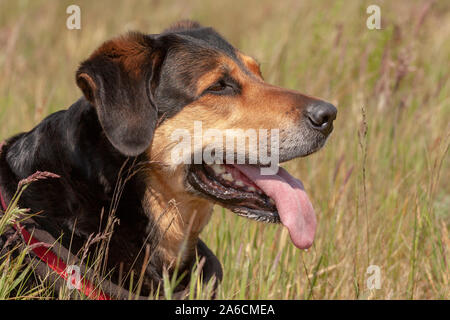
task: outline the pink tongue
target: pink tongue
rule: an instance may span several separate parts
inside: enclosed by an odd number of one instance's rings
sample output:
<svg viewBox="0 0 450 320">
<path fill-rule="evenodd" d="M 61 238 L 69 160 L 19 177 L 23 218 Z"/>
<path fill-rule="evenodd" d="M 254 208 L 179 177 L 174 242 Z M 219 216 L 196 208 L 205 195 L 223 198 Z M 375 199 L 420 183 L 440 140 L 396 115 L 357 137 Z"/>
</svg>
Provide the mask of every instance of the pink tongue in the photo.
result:
<svg viewBox="0 0 450 320">
<path fill-rule="evenodd" d="M 314 239 L 316 227 L 316 219 L 313 207 L 304 189 L 302 182 L 290 175 L 287 171 L 280 167 L 277 175 L 260 175 L 260 168 L 246 165 L 235 165 L 235 167 L 241 171 L 270 197 L 274 200 L 282 223 L 288 229 L 291 239 L 296 247 L 303 249 L 309 248 L 312 244 Z"/>
</svg>

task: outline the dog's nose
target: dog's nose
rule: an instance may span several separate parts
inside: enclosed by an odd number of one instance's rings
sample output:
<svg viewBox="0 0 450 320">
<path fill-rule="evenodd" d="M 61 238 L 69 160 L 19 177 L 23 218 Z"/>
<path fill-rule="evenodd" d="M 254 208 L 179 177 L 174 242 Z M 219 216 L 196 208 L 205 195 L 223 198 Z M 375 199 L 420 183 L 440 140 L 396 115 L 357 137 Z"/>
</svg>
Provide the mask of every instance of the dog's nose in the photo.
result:
<svg viewBox="0 0 450 320">
<path fill-rule="evenodd" d="M 309 123 L 314 129 L 319 130 L 325 133 L 330 133 L 332 129 L 332 124 L 335 119 L 337 115 L 337 111 L 336 107 L 331 104 L 326 102 L 321 101 L 310 105 L 306 108 L 306 116 Z"/>
</svg>

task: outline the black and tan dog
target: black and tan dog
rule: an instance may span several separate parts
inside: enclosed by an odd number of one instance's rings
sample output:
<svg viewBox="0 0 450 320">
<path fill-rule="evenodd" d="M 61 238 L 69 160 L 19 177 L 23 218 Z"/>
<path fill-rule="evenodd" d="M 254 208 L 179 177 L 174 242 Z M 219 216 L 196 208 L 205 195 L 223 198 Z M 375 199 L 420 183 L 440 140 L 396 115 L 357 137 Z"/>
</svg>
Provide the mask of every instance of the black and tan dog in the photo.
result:
<svg viewBox="0 0 450 320">
<path fill-rule="evenodd" d="M 139 275 L 145 259 L 142 248 L 149 247 L 151 253 L 141 293 L 146 294 L 161 281 L 163 269 L 173 267 L 184 241 L 186 245 L 182 255 L 181 268 L 189 269 L 197 252 L 215 263 L 210 251 L 198 238 L 210 218 L 214 202 L 243 216 L 269 222 L 281 222 L 288 228 L 295 246 L 306 248 L 312 244 L 316 223 L 314 213 L 301 184 L 283 169 L 270 178 L 261 176 L 255 166 L 226 164 L 211 166 L 204 164 L 176 164 L 170 159 L 172 145 L 169 138 L 175 129 L 184 128 L 192 133 L 194 121 L 201 121 L 204 128 L 249 128 L 280 129 L 280 162 L 311 154 L 323 146 L 330 132 L 337 112 L 334 106 L 314 98 L 265 83 L 257 62 L 232 46 L 215 31 L 193 22 L 181 22 L 157 35 L 132 33 L 106 42 L 81 64 L 76 74 L 76 81 L 84 95 L 68 109 L 51 115 L 29 132 L 19 134 L 6 141 L 0 156 L 0 192 L 8 202 L 16 190 L 18 182 L 37 171 L 50 171 L 61 178 L 39 181 L 31 185 L 20 199 L 20 206 L 41 213 L 34 218 L 40 226 L 56 238 L 63 232 L 62 242 L 74 253 L 78 252 L 90 235 L 98 232 L 106 223 L 101 213 L 110 208 L 120 173 L 131 169 L 132 164 L 140 164 L 140 169 L 126 181 L 114 212 L 119 221 L 110 241 L 107 270 L 112 272 L 112 279 L 118 281 L 119 269 L 125 274 L 132 268 Z M 217 277 L 221 278 L 221 271 L 217 264 L 213 267 Z"/>
</svg>

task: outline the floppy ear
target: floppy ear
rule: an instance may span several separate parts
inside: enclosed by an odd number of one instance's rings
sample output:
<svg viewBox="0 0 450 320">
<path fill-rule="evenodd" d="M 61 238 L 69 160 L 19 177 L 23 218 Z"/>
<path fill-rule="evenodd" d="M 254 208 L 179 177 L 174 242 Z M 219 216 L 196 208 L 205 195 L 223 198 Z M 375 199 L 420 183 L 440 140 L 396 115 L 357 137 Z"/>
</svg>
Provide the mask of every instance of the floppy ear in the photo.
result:
<svg viewBox="0 0 450 320">
<path fill-rule="evenodd" d="M 152 47 L 152 39 L 148 36 L 138 33 L 130 33 L 125 36 L 108 41 L 93 53 L 90 58 L 81 64 L 76 74 L 77 84 L 83 92 L 85 97 L 96 107 L 99 120 L 107 137 L 114 147 L 126 156 L 135 156 L 141 154 L 148 148 L 152 140 L 157 121 L 157 108 L 154 104 L 151 87 L 155 81 L 155 70 L 161 62 L 160 56 Z"/>
</svg>

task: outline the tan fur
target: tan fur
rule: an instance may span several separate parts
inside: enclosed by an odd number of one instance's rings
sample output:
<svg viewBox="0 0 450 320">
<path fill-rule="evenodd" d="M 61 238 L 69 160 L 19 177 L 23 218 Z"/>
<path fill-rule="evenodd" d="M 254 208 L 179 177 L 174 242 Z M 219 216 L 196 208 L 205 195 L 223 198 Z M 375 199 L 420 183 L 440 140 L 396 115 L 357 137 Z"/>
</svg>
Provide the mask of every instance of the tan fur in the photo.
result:
<svg viewBox="0 0 450 320">
<path fill-rule="evenodd" d="M 211 72 L 209 72 L 201 76 L 197 81 L 196 87 L 196 91 L 197 95 L 199 95 L 205 90 L 217 81 L 221 76 L 221 71 L 220 69 L 216 69 Z"/>
<path fill-rule="evenodd" d="M 162 168 L 155 164 L 148 175 L 148 188 L 145 195 L 144 201 L 144 205 L 154 216 L 155 221 L 157 221 L 159 229 L 163 233 L 160 242 L 159 249 L 162 254 L 167 265 L 175 266 L 174 265 L 179 254 L 181 254 L 181 262 L 186 261 L 193 252 L 198 237 L 203 228 L 210 219 L 213 204 L 206 200 L 200 199 L 187 193 L 184 187 L 184 168 L 180 166 L 177 170 L 173 171 Z M 183 244 L 187 246 L 183 250 Z"/>
<path fill-rule="evenodd" d="M 215 96 L 207 95 L 186 106 L 172 118 L 166 120 L 156 129 L 151 147 L 148 152 L 153 163 L 153 169 L 148 175 L 149 189 L 145 200 L 150 208 L 155 220 L 159 220 L 160 230 L 166 231 L 160 246 L 167 262 L 172 263 L 176 260 L 183 241 L 187 239 L 187 249 L 183 256 L 187 257 L 192 253 L 193 247 L 199 234 L 210 219 L 213 204 L 209 201 L 194 196 L 186 190 L 185 182 L 185 165 L 174 165 L 171 161 L 171 151 L 175 144 L 170 139 L 172 132 L 176 129 L 187 129 L 193 137 L 194 131 L 194 121 L 202 121 L 203 131 L 212 128 L 223 130 L 240 128 L 245 130 L 249 128 L 256 129 L 263 128 L 267 129 L 280 128 L 291 125 L 297 120 L 290 112 L 295 107 L 286 94 L 286 90 L 271 86 L 246 74 L 231 59 L 223 58 L 221 66 L 229 69 L 232 75 L 243 84 L 242 95 L 234 96 Z M 216 81 L 220 73 L 212 71 L 199 79 L 198 84 L 199 92 L 211 85 Z M 168 208 L 168 202 L 175 201 L 176 205 Z M 203 141 L 204 147 L 209 141 Z"/>
<path fill-rule="evenodd" d="M 142 66 L 149 58 L 150 52 L 149 48 L 145 42 L 144 35 L 139 33 L 131 32 L 125 35 L 115 38 L 106 42 L 95 51 L 90 57 L 90 59 L 100 55 L 104 55 L 109 57 L 114 60 L 120 60 L 120 61 L 124 67 L 124 70 L 128 71 L 130 75 L 136 78 L 139 78 L 143 69 Z"/>
<path fill-rule="evenodd" d="M 251 58 L 239 53 L 240 61 L 252 72 L 244 71 L 235 61 L 222 55 L 218 60 L 217 68 L 200 77 L 197 81 L 197 94 L 199 94 L 218 80 L 224 68 L 242 85 L 242 93 L 234 96 L 210 95 L 205 95 L 185 107 L 174 116 L 164 121 L 155 131 L 152 145 L 148 151 L 153 168 L 148 175 L 148 182 L 149 188 L 145 201 L 156 221 L 159 221 L 160 230 L 166 231 L 160 247 L 167 264 L 174 263 L 185 240 L 187 240 L 187 247 L 183 254 L 184 259 L 193 254 L 195 244 L 199 234 L 210 219 L 213 204 L 209 201 L 195 196 L 188 191 L 185 184 L 186 168 L 184 164 L 172 164 L 171 152 L 177 141 L 171 141 L 171 134 L 177 129 L 185 129 L 194 137 L 194 121 L 201 121 L 203 132 L 209 128 L 222 130 L 231 129 L 280 129 L 295 126 L 302 115 L 299 106 L 298 93 L 267 84 L 262 80 L 257 63 Z M 168 208 L 169 201 L 175 201 L 176 205 Z M 207 145 L 210 141 L 203 141 L 203 147 Z M 195 147 L 192 140 L 191 148 Z"/>
<path fill-rule="evenodd" d="M 263 79 L 261 71 L 259 65 L 256 61 L 255 59 L 240 52 L 237 52 L 237 54 L 239 58 L 244 64 L 247 68 L 249 70 L 256 76 L 261 79 Z"/>
</svg>

